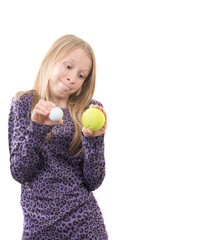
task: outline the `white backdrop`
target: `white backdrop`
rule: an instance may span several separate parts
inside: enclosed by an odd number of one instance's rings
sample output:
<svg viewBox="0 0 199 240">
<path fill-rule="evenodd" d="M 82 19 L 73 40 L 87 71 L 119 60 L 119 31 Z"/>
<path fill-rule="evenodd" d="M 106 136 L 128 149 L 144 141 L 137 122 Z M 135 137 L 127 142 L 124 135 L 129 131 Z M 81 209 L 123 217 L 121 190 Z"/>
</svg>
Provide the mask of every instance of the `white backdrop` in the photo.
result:
<svg viewBox="0 0 199 240">
<path fill-rule="evenodd" d="M 174 0 L 161 1 L 157 0 L 121 1 L 65 0 L 11 1 L 7 0 L 0 3 L 1 42 L 0 46 L 1 86 L 0 102 L 1 112 L 1 150 L 0 173 L 1 195 L 0 199 L 1 225 L 0 239 L 11 240 L 21 240 L 23 224 L 23 215 L 20 203 L 20 185 L 10 176 L 7 132 L 7 124 L 11 99 L 17 91 L 24 90 L 31 88 L 44 55 L 54 41 L 61 36 L 68 33 L 77 35 L 90 43 L 95 52 L 97 63 L 97 84 L 94 98 L 102 102 L 108 116 L 108 127 L 105 139 L 106 177 L 101 187 L 94 192 L 103 214 L 110 240 L 156 240 L 199 239 L 199 163 L 199 153 L 198 149 L 199 141 L 198 87 L 199 65 L 199 19 L 197 1 L 189 0 L 180 1 Z"/>
</svg>

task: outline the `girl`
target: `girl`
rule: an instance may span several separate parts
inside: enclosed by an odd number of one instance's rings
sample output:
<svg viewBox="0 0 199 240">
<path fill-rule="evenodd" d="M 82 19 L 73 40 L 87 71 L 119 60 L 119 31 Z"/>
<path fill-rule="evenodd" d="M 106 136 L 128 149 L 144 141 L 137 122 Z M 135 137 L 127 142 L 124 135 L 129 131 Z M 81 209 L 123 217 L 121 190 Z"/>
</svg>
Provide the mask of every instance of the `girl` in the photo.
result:
<svg viewBox="0 0 199 240">
<path fill-rule="evenodd" d="M 32 90 L 24 92 L 20 92 L 12 99 L 9 117 L 8 129 L 9 135 L 10 166 L 12 177 L 21 184 L 21 204 L 24 216 L 23 240 L 62 239 L 95 239 L 106 240 L 108 237 L 102 214 L 95 198 L 92 192 L 101 185 L 105 176 L 104 137 L 107 126 L 107 117 L 101 103 L 92 99 L 95 87 L 96 71 L 96 65 L 93 51 L 89 44 L 76 36 L 72 35 L 65 35 L 56 40 L 45 56 L 41 65 Z M 106 121 L 102 129 L 94 131 L 82 127 L 81 116 L 88 107 L 97 107 L 105 113 Z M 50 110 L 56 106 L 61 108 L 64 113 L 63 119 L 58 122 L 54 122 L 49 119 Z"/>
</svg>

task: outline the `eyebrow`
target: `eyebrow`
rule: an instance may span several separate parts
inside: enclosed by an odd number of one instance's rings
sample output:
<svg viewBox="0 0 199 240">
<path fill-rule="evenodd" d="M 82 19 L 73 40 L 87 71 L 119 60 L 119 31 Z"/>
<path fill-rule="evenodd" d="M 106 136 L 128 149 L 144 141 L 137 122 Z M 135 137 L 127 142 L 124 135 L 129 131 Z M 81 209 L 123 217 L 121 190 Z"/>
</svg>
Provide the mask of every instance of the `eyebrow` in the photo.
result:
<svg viewBox="0 0 199 240">
<path fill-rule="evenodd" d="M 71 58 L 67 58 L 67 60 L 74 62 L 76 62 Z"/>
<path fill-rule="evenodd" d="M 73 62 L 74 63 L 76 61 L 71 58 L 66 58 L 68 59 L 63 61 L 65 62 L 66 61 L 67 63 L 68 60 Z M 89 69 L 82 69 L 82 71 L 86 71 L 89 72 Z"/>
</svg>

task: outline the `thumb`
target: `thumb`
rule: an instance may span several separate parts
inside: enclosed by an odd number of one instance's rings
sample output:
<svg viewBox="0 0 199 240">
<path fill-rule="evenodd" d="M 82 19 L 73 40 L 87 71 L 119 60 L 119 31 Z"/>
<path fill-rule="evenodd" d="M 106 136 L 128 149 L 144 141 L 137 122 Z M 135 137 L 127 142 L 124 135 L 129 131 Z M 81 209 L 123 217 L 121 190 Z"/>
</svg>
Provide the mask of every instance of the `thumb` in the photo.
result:
<svg viewBox="0 0 199 240">
<path fill-rule="evenodd" d="M 60 124 L 62 125 L 63 123 L 63 119 L 62 119 L 57 123 Z"/>
</svg>

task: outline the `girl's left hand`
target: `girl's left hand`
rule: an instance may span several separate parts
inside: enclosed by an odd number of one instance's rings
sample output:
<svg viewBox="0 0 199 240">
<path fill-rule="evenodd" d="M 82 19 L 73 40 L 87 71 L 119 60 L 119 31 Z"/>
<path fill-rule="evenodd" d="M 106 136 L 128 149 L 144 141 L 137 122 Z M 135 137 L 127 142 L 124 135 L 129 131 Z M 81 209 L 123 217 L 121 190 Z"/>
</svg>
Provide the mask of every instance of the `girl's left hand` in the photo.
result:
<svg viewBox="0 0 199 240">
<path fill-rule="evenodd" d="M 105 133 L 107 126 L 107 117 L 106 113 L 103 108 L 104 107 L 101 107 L 97 105 L 92 104 L 88 107 L 90 108 L 95 107 L 93 108 L 97 108 L 103 112 L 105 116 L 105 121 L 104 126 L 100 129 L 96 131 L 91 131 L 93 130 L 88 129 L 85 127 L 82 128 L 82 133 L 83 131 L 84 136 L 89 137 L 94 137 L 102 135 Z"/>
</svg>

